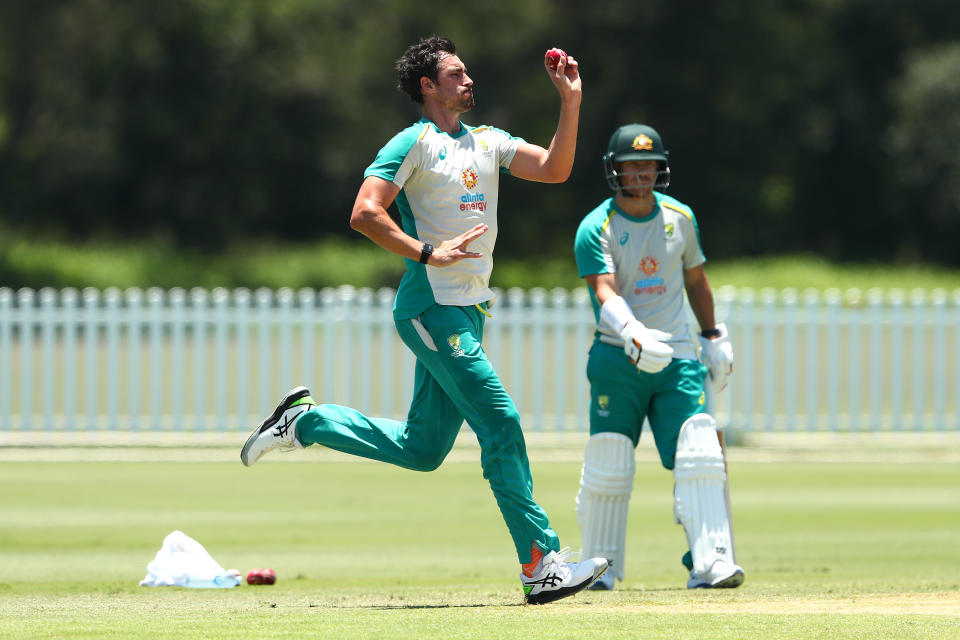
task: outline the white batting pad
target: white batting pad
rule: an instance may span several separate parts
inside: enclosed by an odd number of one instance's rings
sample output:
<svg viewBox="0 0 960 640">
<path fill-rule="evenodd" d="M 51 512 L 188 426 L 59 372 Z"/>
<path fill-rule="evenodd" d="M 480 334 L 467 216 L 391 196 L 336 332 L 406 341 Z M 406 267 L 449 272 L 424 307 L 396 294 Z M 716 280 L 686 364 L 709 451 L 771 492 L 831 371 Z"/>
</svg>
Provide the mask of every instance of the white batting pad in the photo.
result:
<svg viewBox="0 0 960 640">
<path fill-rule="evenodd" d="M 724 457 L 717 436 L 716 422 L 707 414 L 696 414 L 683 423 L 678 439 L 674 472 L 675 484 L 675 499 L 674 510 L 676 521 L 684 526 L 693 559 L 693 574 L 706 575 L 717 560 L 734 563 L 731 532 L 725 495 L 726 474 L 724 467 Z"/>
<path fill-rule="evenodd" d="M 579 493 L 577 499 L 577 515 L 581 530 L 581 558 L 606 557 L 611 563 L 610 571 L 622 581 L 624 577 L 625 541 L 629 503 L 632 491 L 635 469 L 634 446 L 631 439 L 622 434 L 607 432 L 592 435 L 586 445 Z"/>
</svg>

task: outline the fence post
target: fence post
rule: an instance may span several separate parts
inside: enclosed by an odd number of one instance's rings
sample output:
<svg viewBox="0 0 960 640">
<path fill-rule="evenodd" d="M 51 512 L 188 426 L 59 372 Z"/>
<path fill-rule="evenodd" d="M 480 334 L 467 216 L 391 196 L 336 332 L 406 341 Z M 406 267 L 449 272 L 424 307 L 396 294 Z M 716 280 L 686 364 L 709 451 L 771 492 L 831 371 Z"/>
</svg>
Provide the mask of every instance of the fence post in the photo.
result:
<svg viewBox="0 0 960 640">
<path fill-rule="evenodd" d="M 525 325 L 523 312 L 525 292 L 522 288 L 514 287 L 507 290 L 507 296 L 509 303 L 510 350 L 511 362 L 510 370 L 511 374 L 509 391 L 519 409 L 527 407 L 525 391 L 525 372 L 526 350 L 524 342 Z"/>
<path fill-rule="evenodd" d="M 927 307 L 926 292 L 921 289 L 913 289 L 910 294 L 911 308 L 911 321 L 913 337 L 913 408 L 913 429 L 919 431 L 924 429 L 926 401 L 926 381 L 924 360 L 925 352 L 925 337 L 927 322 Z"/>
<path fill-rule="evenodd" d="M 756 367 L 754 343 L 755 310 L 754 305 L 755 297 L 754 290 L 750 288 L 742 289 L 738 316 L 742 319 L 741 323 L 743 339 L 742 344 L 742 356 L 741 360 L 746 366 L 739 369 L 746 374 L 740 385 L 741 393 L 742 419 L 738 421 L 742 424 L 744 430 L 753 430 L 756 425 L 754 409 L 754 395 Z"/>
<path fill-rule="evenodd" d="M 321 291 L 321 314 L 323 334 L 323 347 L 321 361 L 326 363 L 337 362 L 335 351 L 335 305 L 336 293 L 335 289 L 327 287 Z M 324 402 L 333 402 L 335 397 L 334 375 L 324 374 L 323 379 L 323 392 Z"/>
<path fill-rule="evenodd" d="M 128 428 L 133 431 L 137 431 L 140 427 L 141 367 L 141 336 L 142 326 L 141 309 L 143 301 L 143 292 L 138 288 L 128 288 L 125 293 L 127 309 L 127 319 L 126 326 L 129 370 L 125 377 L 128 382 Z"/>
<path fill-rule="evenodd" d="M 892 359 L 890 370 L 891 374 L 892 420 L 891 428 L 898 431 L 902 429 L 905 420 L 904 411 L 904 393 L 903 386 L 905 381 L 903 372 L 904 326 L 904 291 L 900 289 L 895 289 L 890 292 L 890 300 L 892 308 L 892 321 L 890 347 Z"/>
<path fill-rule="evenodd" d="M 275 390 L 274 396 L 284 393 L 294 386 L 292 365 L 296 360 L 292 344 L 292 332 L 294 321 L 293 311 L 294 293 L 291 288 L 283 287 L 276 292 L 277 308 L 275 312 L 278 325 L 279 338 L 278 359 L 279 369 L 277 376 L 280 388 Z"/>
<path fill-rule="evenodd" d="M 299 306 L 300 346 L 296 351 L 298 355 L 296 359 L 299 363 L 300 379 L 303 383 L 313 389 L 314 375 L 314 360 L 316 356 L 314 343 L 315 331 L 315 311 L 316 293 L 314 289 L 308 288 L 301 288 L 297 295 Z"/>
<path fill-rule="evenodd" d="M 54 318 L 57 294 L 54 289 L 46 287 L 41 289 L 39 293 L 41 308 L 41 339 L 42 343 L 40 404 L 43 408 L 43 428 L 50 432 L 54 429 L 53 418 L 53 411 L 55 403 L 59 400 L 53 392 L 54 388 L 54 363 L 55 322 Z"/>
<path fill-rule="evenodd" d="M 380 288 L 376 294 L 376 310 L 375 314 L 379 327 L 380 363 L 381 415 L 391 418 L 399 415 L 395 407 L 394 395 L 395 375 L 397 371 L 394 350 L 394 325 L 392 316 L 393 290 L 386 288 Z"/>
<path fill-rule="evenodd" d="M 763 392 L 763 412 L 766 431 L 777 430 L 776 404 L 776 381 L 779 376 L 775 362 L 776 346 L 775 333 L 777 326 L 777 291 L 772 288 L 764 288 L 761 292 L 761 303 L 763 307 L 762 371 L 764 371 L 762 388 Z"/>
<path fill-rule="evenodd" d="M 859 431 L 861 427 L 861 330 L 864 325 L 863 320 L 862 301 L 863 295 L 861 290 L 857 288 L 851 288 L 845 292 L 846 311 L 848 319 L 847 325 L 849 350 L 848 391 L 847 396 L 848 400 L 849 426 L 852 431 Z"/>
<path fill-rule="evenodd" d="M 193 373 L 192 377 L 193 399 L 193 429 L 199 432 L 209 430 L 206 423 L 207 391 L 206 353 L 208 313 L 207 308 L 209 297 L 207 289 L 195 287 L 190 290 L 190 297 L 192 306 L 193 356 Z"/>
<path fill-rule="evenodd" d="M 271 342 L 271 305 L 273 293 L 269 288 L 261 287 L 255 291 L 255 305 L 257 312 L 257 322 L 258 356 L 257 362 L 258 380 L 257 400 L 255 411 L 257 415 L 267 414 L 271 395 L 277 393 L 271 386 L 273 379 L 272 373 Z"/>
<path fill-rule="evenodd" d="M 171 290 L 169 294 L 169 300 L 171 308 L 172 374 L 171 378 L 173 403 L 172 416 L 172 428 L 181 432 L 185 426 L 185 357 L 185 332 L 187 295 L 185 289 L 177 287 Z"/>
<path fill-rule="evenodd" d="M 61 392 L 63 399 L 61 423 L 66 430 L 73 431 L 77 429 L 77 392 L 78 388 L 77 365 L 78 361 L 77 346 L 77 335 L 80 319 L 78 312 L 80 296 L 76 288 L 66 288 L 61 292 L 62 314 L 63 358 L 63 374 Z M 0 318 L 0 326 L 4 322 Z"/>
<path fill-rule="evenodd" d="M 818 430 L 819 398 L 819 386 L 821 374 L 819 352 L 819 323 L 820 295 L 818 290 L 807 287 L 804 291 L 804 305 L 806 309 L 806 379 L 807 401 L 806 406 L 807 416 L 807 430 L 812 431 Z"/>
<path fill-rule="evenodd" d="M 555 364 L 553 368 L 554 386 L 553 394 L 552 419 L 552 427 L 556 432 L 565 428 L 564 420 L 567 412 L 568 382 L 572 372 L 569 366 L 567 356 L 567 338 L 569 322 L 568 293 L 566 289 L 560 288 L 553 288 L 550 295 L 553 343 L 552 350 L 555 356 Z"/>
<path fill-rule="evenodd" d="M 163 372 L 163 320 L 164 308 L 163 303 L 164 293 L 162 289 L 155 287 L 151 287 L 146 291 L 148 311 L 149 331 L 149 362 L 148 369 L 149 409 L 148 427 L 155 432 L 161 429 L 163 406 L 162 402 L 163 396 L 162 380 L 164 379 Z"/>
<path fill-rule="evenodd" d="M 590 391 L 586 373 L 586 365 L 589 348 L 595 331 L 596 323 L 588 289 L 584 287 L 579 287 L 572 292 L 573 308 L 571 312 L 575 334 L 573 360 L 576 364 L 573 368 L 576 376 L 574 385 L 575 409 L 571 428 L 575 430 L 588 428 Z"/>
<path fill-rule="evenodd" d="M 0 290 L 0 431 L 12 429 L 12 404 L 11 387 L 12 365 L 12 323 L 13 291 L 9 288 L 3 286 Z"/>
<path fill-rule="evenodd" d="M 34 371 L 33 362 L 34 340 L 33 334 L 35 293 L 32 289 L 22 288 L 18 292 L 20 355 L 20 389 L 21 393 L 20 410 L 20 430 L 27 430 L 32 427 L 34 384 Z"/>
<path fill-rule="evenodd" d="M 960 429 L 960 289 L 954 289 L 952 296 L 954 320 L 949 324 L 953 327 L 954 341 L 954 352 L 952 361 L 954 364 L 954 384 L 955 388 L 953 396 L 954 402 L 954 411 L 953 416 L 955 429 Z"/>
<path fill-rule="evenodd" d="M 104 292 L 106 328 L 107 388 L 106 400 L 107 408 L 107 428 L 111 431 L 116 431 L 119 427 L 119 389 L 120 385 L 119 372 L 119 334 L 121 291 L 115 287 L 109 287 Z"/>
<path fill-rule="evenodd" d="M 354 286 L 345 285 L 337 289 L 336 323 L 342 334 L 341 346 L 343 351 L 343 356 L 339 361 L 339 371 L 338 376 L 343 383 L 342 391 L 343 404 L 350 406 L 355 406 L 352 392 L 353 388 L 353 362 L 354 358 L 352 340 L 352 321 L 354 314 L 354 308 L 357 296 L 357 290 Z"/>
<path fill-rule="evenodd" d="M 250 383 L 252 372 L 250 354 L 250 334 L 252 294 L 248 288 L 238 288 L 233 291 L 233 308 L 237 345 L 237 351 L 236 412 L 238 423 L 246 425 L 251 421 L 250 395 L 251 391 Z"/>
<path fill-rule="evenodd" d="M 360 339 L 358 363 L 360 371 L 358 376 L 360 390 L 359 407 L 365 412 L 373 411 L 371 396 L 371 383 L 373 379 L 373 372 L 370 367 L 372 350 L 371 346 L 373 334 L 373 327 L 375 320 L 372 315 L 373 303 L 373 293 L 371 289 L 364 287 L 357 292 L 356 303 L 357 309 L 351 316 L 358 320 Z"/>
<path fill-rule="evenodd" d="M 798 365 L 797 358 L 797 315 L 796 311 L 799 296 L 797 290 L 793 288 L 788 288 L 782 291 L 784 326 L 784 347 L 786 351 L 784 362 L 785 378 L 785 400 L 784 404 L 788 431 L 796 431 L 796 416 L 798 387 L 797 374 Z"/>
<path fill-rule="evenodd" d="M 870 323 L 870 346 L 869 350 L 870 358 L 868 363 L 870 374 L 870 430 L 877 430 L 881 428 L 883 399 L 882 388 L 882 374 L 886 370 L 884 357 L 889 351 L 882 340 L 883 322 L 882 308 L 884 301 L 884 291 L 878 288 L 872 288 L 867 293 Z"/>
<path fill-rule="evenodd" d="M 101 322 L 99 311 L 100 294 L 98 290 L 88 287 L 83 290 L 84 320 L 84 337 L 86 344 L 86 353 L 84 366 L 85 386 L 85 396 L 87 415 L 87 429 L 92 431 L 98 429 L 99 416 L 98 412 L 99 368 L 98 363 L 99 359 L 100 343 L 99 329 Z"/>
<path fill-rule="evenodd" d="M 945 413 L 946 385 L 946 336 L 947 316 L 946 312 L 947 294 L 945 289 L 938 288 L 933 290 L 932 294 L 934 333 L 932 355 L 934 359 L 933 377 L 934 391 L 934 428 L 938 431 L 944 430 L 946 418 Z"/>
<path fill-rule="evenodd" d="M 527 349 L 524 364 L 530 368 L 531 374 L 531 391 L 533 398 L 533 412 L 535 423 L 534 428 L 538 431 L 543 431 L 545 427 L 545 414 L 544 397 L 545 393 L 544 374 L 545 333 L 546 329 L 545 323 L 546 290 L 541 287 L 535 287 L 530 292 L 531 309 L 530 320 L 532 349 Z"/>
<path fill-rule="evenodd" d="M 227 385 L 229 378 L 246 374 L 228 366 L 228 355 L 227 342 L 229 327 L 231 323 L 228 312 L 229 294 L 227 288 L 217 287 L 212 292 L 212 297 L 214 309 L 214 391 L 213 398 L 215 422 L 212 426 L 219 431 L 225 430 L 227 423 L 235 424 L 237 420 L 233 412 L 235 407 L 228 399 Z M 230 414 L 226 413 L 227 406 L 231 408 Z M 228 372 L 232 370 L 234 375 L 228 377 Z"/>
</svg>

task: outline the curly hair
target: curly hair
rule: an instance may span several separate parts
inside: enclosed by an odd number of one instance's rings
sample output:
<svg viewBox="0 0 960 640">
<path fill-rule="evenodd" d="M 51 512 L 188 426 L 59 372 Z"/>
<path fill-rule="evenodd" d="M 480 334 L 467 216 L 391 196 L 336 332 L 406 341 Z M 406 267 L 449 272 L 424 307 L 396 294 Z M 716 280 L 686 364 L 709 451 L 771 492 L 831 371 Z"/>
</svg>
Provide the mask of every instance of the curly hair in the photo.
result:
<svg viewBox="0 0 960 640">
<path fill-rule="evenodd" d="M 408 47 L 402 56 L 396 61 L 395 66 L 398 76 L 398 83 L 397 88 L 408 95 L 415 103 L 423 104 L 423 97 L 420 85 L 420 78 L 425 76 L 436 82 L 438 78 L 438 64 L 443 57 L 456 54 L 455 44 L 449 39 L 437 36 L 432 36 Z"/>
</svg>

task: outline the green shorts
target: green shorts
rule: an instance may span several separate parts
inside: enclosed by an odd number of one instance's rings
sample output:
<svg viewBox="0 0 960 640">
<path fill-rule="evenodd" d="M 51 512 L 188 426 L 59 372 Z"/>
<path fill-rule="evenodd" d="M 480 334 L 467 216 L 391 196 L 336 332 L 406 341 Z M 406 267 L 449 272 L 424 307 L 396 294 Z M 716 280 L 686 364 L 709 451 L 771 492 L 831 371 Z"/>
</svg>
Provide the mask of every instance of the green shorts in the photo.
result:
<svg viewBox="0 0 960 640">
<path fill-rule="evenodd" d="M 605 432 L 619 433 L 630 437 L 636 447 L 642 430 L 644 419 L 648 419 L 663 467 L 673 469 L 677 442 L 681 426 L 691 416 L 704 411 L 704 383 L 707 371 L 705 366 L 694 360 L 673 360 L 663 371 L 653 374 L 639 372 L 626 356 L 621 347 L 596 342 L 590 350 L 586 372 L 591 386 L 590 435 Z"/>
</svg>

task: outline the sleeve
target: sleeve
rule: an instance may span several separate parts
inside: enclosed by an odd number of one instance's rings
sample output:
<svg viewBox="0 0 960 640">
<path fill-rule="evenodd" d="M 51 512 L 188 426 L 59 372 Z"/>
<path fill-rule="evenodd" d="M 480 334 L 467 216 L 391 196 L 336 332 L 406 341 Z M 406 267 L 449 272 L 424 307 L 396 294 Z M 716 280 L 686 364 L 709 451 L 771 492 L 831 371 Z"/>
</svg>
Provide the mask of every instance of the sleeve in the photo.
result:
<svg viewBox="0 0 960 640">
<path fill-rule="evenodd" d="M 490 129 L 497 134 L 499 138 L 498 147 L 498 164 L 502 173 L 509 173 L 509 167 L 520 145 L 526 142 L 524 139 L 517 137 L 511 135 L 505 131 L 494 128 Z"/>
<path fill-rule="evenodd" d="M 684 269 L 690 269 L 702 265 L 706 260 L 701 247 L 699 228 L 692 211 L 688 207 L 689 216 L 685 215 L 680 218 L 686 221 L 689 226 L 689 233 L 685 233 L 686 243 L 682 256 Z"/>
<path fill-rule="evenodd" d="M 593 220 L 594 216 L 588 216 L 579 226 L 575 240 L 575 254 L 579 277 L 596 274 L 615 273 L 616 271 L 608 240 L 602 232 L 602 227 Z"/>
<path fill-rule="evenodd" d="M 379 151 L 374 161 L 364 172 L 364 178 L 374 176 L 390 181 L 402 188 L 417 165 L 417 154 L 419 147 L 417 143 L 425 129 L 424 127 L 415 125 L 397 134 Z"/>
</svg>

